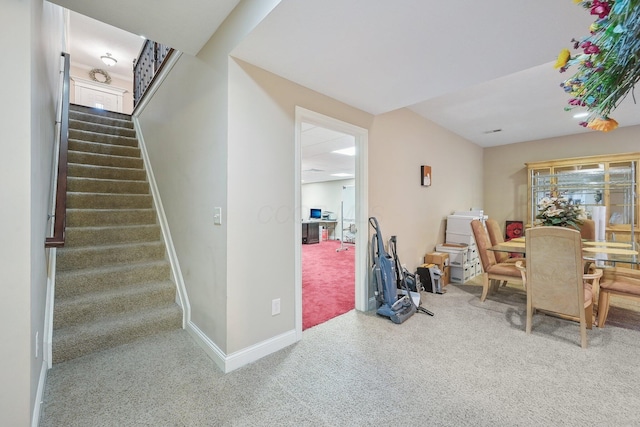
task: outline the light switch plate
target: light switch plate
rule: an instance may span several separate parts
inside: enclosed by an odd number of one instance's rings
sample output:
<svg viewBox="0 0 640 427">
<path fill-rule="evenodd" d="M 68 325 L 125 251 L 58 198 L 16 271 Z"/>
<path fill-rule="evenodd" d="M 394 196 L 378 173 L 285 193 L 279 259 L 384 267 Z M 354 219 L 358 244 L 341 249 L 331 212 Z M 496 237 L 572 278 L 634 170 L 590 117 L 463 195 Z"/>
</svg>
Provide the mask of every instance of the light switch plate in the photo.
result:
<svg viewBox="0 0 640 427">
<path fill-rule="evenodd" d="M 221 207 L 215 207 L 214 210 L 214 224 L 217 225 L 221 225 L 222 223 L 222 212 Z"/>
</svg>

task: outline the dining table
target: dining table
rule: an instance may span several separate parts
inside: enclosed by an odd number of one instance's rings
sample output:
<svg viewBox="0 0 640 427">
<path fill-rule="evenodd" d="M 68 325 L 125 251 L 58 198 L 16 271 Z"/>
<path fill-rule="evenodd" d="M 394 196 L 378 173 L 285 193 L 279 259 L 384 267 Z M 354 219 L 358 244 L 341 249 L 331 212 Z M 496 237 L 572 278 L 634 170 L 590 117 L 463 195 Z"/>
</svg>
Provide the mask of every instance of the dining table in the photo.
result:
<svg viewBox="0 0 640 427">
<path fill-rule="evenodd" d="M 582 253 L 585 264 L 585 274 L 587 271 L 590 263 L 594 263 L 596 267 L 602 269 L 604 274 L 603 279 L 607 278 L 607 267 L 612 267 L 617 265 L 617 263 L 630 265 L 630 268 L 639 268 L 640 260 L 637 243 L 633 242 L 608 241 L 582 240 Z M 525 237 L 518 237 L 490 247 L 489 250 L 499 252 L 508 252 L 514 254 L 519 257 L 526 257 L 526 244 Z M 597 305 L 599 289 L 599 281 L 595 280 L 593 289 L 594 325 L 598 308 Z M 572 320 L 577 320 L 570 317 L 559 315 L 559 317 L 568 318 Z"/>
<path fill-rule="evenodd" d="M 595 262 L 597 266 L 614 265 L 618 263 L 631 264 L 640 264 L 640 258 L 637 244 L 633 242 L 607 241 L 583 240 L 582 245 L 583 260 Z M 512 253 L 522 257 L 526 256 L 526 248 L 525 237 L 518 237 L 493 246 L 488 249 L 492 251 Z"/>
</svg>

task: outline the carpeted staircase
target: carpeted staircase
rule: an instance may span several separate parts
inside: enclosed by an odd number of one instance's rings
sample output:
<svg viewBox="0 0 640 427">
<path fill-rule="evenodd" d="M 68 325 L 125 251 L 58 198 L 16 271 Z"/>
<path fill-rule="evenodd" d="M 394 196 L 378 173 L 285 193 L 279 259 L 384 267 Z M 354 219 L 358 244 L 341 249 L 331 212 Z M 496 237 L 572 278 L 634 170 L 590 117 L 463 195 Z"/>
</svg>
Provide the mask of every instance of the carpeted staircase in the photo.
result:
<svg viewBox="0 0 640 427">
<path fill-rule="evenodd" d="M 175 302 L 176 288 L 170 277 L 170 268 L 152 200 L 135 132 L 130 116 L 71 104 L 69 119 L 69 150 L 66 241 L 64 248 L 58 249 L 53 330 L 53 363 L 58 363 L 111 347 L 118 346 L 161 331 L 182 328 L 182 312 Z"/>
</svg>

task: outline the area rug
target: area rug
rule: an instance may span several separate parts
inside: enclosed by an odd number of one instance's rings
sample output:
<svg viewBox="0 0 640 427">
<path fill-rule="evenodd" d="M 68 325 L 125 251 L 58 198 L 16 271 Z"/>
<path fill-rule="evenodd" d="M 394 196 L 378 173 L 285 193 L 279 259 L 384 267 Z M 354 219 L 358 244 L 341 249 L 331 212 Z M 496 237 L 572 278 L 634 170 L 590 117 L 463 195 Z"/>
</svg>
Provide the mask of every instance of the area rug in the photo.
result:
<svg viewBox="0 0 640 427">
<path fill-rule="evenodd" d="M 314 244 L 302 244 L 302 298 L 303 330 L 324 322 L 353 309 L 355 305 L 355 245 L 345 243 L 343 247 L 349 249 L 337 251 L 341 246 L 339 241 L 329 240 Z"/>
</svg>

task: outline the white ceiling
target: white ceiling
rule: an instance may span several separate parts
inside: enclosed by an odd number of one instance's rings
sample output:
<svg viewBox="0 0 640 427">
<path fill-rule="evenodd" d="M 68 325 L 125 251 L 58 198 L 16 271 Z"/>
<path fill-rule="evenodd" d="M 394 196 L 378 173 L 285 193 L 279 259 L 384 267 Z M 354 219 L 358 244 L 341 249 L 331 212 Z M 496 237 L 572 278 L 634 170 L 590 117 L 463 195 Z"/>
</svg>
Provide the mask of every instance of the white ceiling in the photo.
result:
<svg viewBox="0 0 640 427">
<path fill-rule="evenodd" d="M 306 123 L 302 123 L 301 154 L 301 176 L 303 184 L 354 178 L 355 170 L 355 157 L 334 152 L 332 151 L 353 147 L 355 150 L 355 137 Z M 337 173 L 350 175 L 348 176 L 332 176 Z"/>
<path fill-rule="evenodd" d="M 137 58 L 139 54 L 144 41 L 141 37 L 88 17 L 75 12 L 69 12 L 69 42 L 68 51 L 73 65 L 90 69 L 97 68 L 106 70 L 111 76 L 130 81 L 132 80 L 133 60 Z M 118 61 L 114 66 L 108 67 L 101 61 L 100 57 L 108 52 Z"/>
<path fill-rule="evenodd" d="M 571 45 L 570 39 L 586 36 L 594 17 L 570 0 L 539 0 L 535 1 L 487 0 L 481 2 L 421 0 L 282 0 L 274 9 L 234 51 L 233 55 L 288 79 L 373 114 L 381 114 L 398 108 L 407 107 L 470 141 L 485 147 L 591 131 L 580 127 L 570 113 L 563 111 L 569 97 L 558 87 L 573 71 L 561 74 L 551 67 L 559 51 Z M 138 34 L 143 34 L 188 53 L 196 54 L 236 4 L 238 0 L 187 0 L 180 2 L 114 0 L 110 2 L 87 2 L 83 0 L 54 0 L 59 4 Z M 611 115 L 623 126 L 640 124 L 639 108 L 629 98 Z"/>
<path fill-rule="evenodd" d="M 561 49 L 571 47 L 571 39 L 586 36 L 593 18 L 586 10 L 568 0 L 513 1 L 509 0 L 464 1 L 408 0 L 283 0 L 233 53 L 237 57 L 312 89 L 374 114 L 378 114 L 405 107 L 484 147 L 585 132 L 564 108 L 568 98 L 558 85 L 572 73 L 561 74 L 551 67 Z M 613 112 L 612 116 L 623 126 L 640 124 L 640 110 L 630 102 L 627 109 Z M 495 129 L 503 131 L 489 134 L 483 132 Z"/>
<path fill-rule="evenodd" d="M 127 31 L 170 46 L 183 52 L 194 55 L 201 49 L 211 36 L 240 0 L 182 0 L 178 1 L 162 0 L 120 0 L 98 1 L 76 0 L 50 0 L 54 3 L 74 11 Z"/>
</svg>

